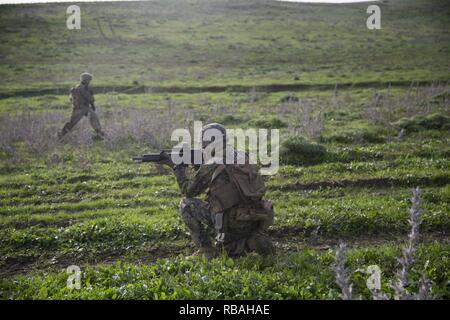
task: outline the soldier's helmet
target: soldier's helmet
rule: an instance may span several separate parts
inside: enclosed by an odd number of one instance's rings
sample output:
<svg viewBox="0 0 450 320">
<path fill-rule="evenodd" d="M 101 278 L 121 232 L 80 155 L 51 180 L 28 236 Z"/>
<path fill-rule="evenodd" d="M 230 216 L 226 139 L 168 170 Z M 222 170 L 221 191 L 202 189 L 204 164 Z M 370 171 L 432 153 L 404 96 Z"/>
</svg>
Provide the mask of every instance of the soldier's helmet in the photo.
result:
<svg viewBox="0 0 450 320">
<path fill-rule="evenodd" d="M 202 140 L 203 138 L 205 133 L 209 130 L 215 130 L 219 131 L 222 135 L 224 140 L 226 141 L 226 128 L 222 125 L 218 123 L 210 123 L 202 127 Z M 204 140 L 203 141 L 203 147 L 204 147 L 210 143 Z"/>
<path fill-rule="evenodd" d="M 215 129 L 222 133 L 223 136 L 226 137 L 226 128 L 222 125 L 218 123 L 210 123 L 204 126 L 203 125 L 202 131 L 202 135 L 207 131 L 211 129 Z"/>
<path fill-rule="evenodd" d="M 93 76 L 92 78 L 92 74 L 85 72 L 86 73 L 82 73 L 80 76 L 80 80 L 81 82 L 88 81 L 92 80 Z"/>
</svg>

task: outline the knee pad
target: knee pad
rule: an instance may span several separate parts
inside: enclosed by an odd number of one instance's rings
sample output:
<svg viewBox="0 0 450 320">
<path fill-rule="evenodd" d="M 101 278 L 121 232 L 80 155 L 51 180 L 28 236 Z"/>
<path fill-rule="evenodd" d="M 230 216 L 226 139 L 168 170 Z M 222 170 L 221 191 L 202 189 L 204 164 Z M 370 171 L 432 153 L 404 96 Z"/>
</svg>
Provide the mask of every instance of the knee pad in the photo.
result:
<svg viewBox="0 0 450 320">
<path fill-rule="evenodd" d="M 179 207 L 180 213 L 181 211 L 182 216 L 190 216 L 192 212 L 191 207 L 191 206 L 193 202 L 191 198 L 183 198 L 180 202 Z"/>
</svg>

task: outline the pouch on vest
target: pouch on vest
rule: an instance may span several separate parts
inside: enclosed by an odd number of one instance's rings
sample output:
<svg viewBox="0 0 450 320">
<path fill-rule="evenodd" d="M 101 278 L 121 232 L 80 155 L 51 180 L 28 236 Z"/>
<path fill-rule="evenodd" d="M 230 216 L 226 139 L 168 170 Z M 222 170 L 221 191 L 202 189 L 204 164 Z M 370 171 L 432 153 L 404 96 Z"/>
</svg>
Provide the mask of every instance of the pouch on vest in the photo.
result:
<svg viewBox="0 0 450 320">
<path fill-rule="evenodd" d="M 261 200 L 264 195 L 266 191 L 264 181 L 262 177 L 258 171 L 256 165 L 247 164 L 242 165 L 238 165 L 228 166 L 225 168 L 230 178 L 236 185 L 243 199 L 249 202 L 257 201 Z"/>
<path fill-rule="evenodd" d="M 221 185 L 216 185 L 210 188 L 208 195 L 211 208 L 214 213 L 222 213 L 226 210 L 237 205 L 242 201 L 239 192 L 233 182 Z"/>
<path fill-rule="evenodd" d="M 258 231 L 262 231 L 266 230 L 269 226 L 273 224 L 274 218 L 274 214 L 273 205 L 271 201 L 262 200 L 253 206 L 242 206 L 237 208 L 236 217 L 235 216 L 236 221 L 250 221 L 258 223 Z"/>
<path fill-rule="evenodd" d="M 245 164 L 241 165 L 220 165 L 213 174 L 212 182 L 225 170 L 231 182 L 219 185 L 212 183 L 209 192 L 210 205 L 213 212 L 218 213 L 222 213 L 226 210 L 232 207 L 237 207 L 236 215 L 234 219 L 237 221 L 246 221 L 257 222 L 258 230 L 264 230 L 273 223 L 274 215 L 272 202 L 261 200 L 266 190 L 264 182 L 255 165 Z"/>
<path fill-rule="evenodd" d="M 226 171 L 230 179 L 231 183 L 238 192 L 242 201 L 247 202 L 253 202 L 261 200 L 264 195 L 266 191 L 264 181 L 262 177 L 258 171 L 256 165 L 246 164 L 241 165 L 220 165 L 216 170 L 213 175 L 212 182 L 221 172 Z M 230 194 L 234 195 L 234 193 L 229 192 Z"/>
</svg>

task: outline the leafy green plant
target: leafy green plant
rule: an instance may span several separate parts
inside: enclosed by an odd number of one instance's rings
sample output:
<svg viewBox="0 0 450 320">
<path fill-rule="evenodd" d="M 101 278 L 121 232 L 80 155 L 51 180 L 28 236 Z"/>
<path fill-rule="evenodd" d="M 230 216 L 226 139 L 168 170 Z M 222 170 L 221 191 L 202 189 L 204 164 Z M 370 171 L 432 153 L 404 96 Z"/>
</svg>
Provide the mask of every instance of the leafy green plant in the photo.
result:
<svg viewBox="0 0 450 320">
<path fill-rule="evenodd" d="M 270 116 L 272 117 L 267 117 L 255 119 L 250 121 L 249 124 L 256 127 L 261 128 L 274 129 L 285 128 L 289 125 L 287 123 L 275 116 Z"/>
<path fill-rule="evenodd" d="M 385 138 L 380 131 L 380 130 L 372 128 L 358 128 L 354 129 L 346 129 L 332 134 L 326 137 L 322 137 L 322 141 L 327 142 L 335 142 L 347 144 L 368 143 L 378 143 L 385 142 Z"/>
<path fill-rule="evenodd" d="M 437 113 L 426 116 L 416 116 L 409 118 L 403 118 L 393 124 L 399 129 L 403 129 L 408 132 L 412 132 L 426 130 L 434 129 L 439 130 L 450 130 L 450 117 Z"/>
<path fill-rule="evenodd" d="M 215 121 L 224 125 L 228 125 L 239 124 L 245 121 L 243 117 L 236 115 L 229 114 L 222 116 Z"/>
<path fill-rule="evenodd" d="M 302 137 L 298 136 L 291 136 L 284 141 L 281 146 L 280 151 L 280 159 L 281 163 L 285 164 L 298 165 L 310 165 L 320 163 L 325 161 L 327 156 L 327 152 L 325 147 L 317 143 L 308 140 Z"/>
</svg>

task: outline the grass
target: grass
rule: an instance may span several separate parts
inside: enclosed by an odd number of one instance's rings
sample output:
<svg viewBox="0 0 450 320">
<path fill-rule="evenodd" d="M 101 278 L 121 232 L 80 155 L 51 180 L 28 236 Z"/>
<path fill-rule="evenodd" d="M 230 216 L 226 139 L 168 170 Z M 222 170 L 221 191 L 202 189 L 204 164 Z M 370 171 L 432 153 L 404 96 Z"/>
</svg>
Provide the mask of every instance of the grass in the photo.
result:
<svg viewBox="0 0 450 320">
<path fill-rule="evenodd" d="M 380 4 L 384 19 L 381 31 L 369 30 L 365 27 L 367 17 L 365 4 L 353 4 L 337 7 L 326 5 L 289 3 L 269 1 L 196 1 L 187 3 L 173 0 L 116 4 L 81 4 L 82 26 L 80 31 L 66 30 L 66 5 L 43 6 L 35 5 L 0 7 L 0 18 L 2 63 L 0 67 L 2 92 L 57 87 L 62 89 L 73 85 L 81 70 L 88 69 L 94 73 L 97 87 L 130 85 L 197 87 L 212 85 L 250 85 L 284 83 L 325 84 L 365 82 L 370 81 L 387 83 L 391 81 L 448 80 L 448 15 L 448 2 L 440 0 L 392 1 Z"/>
<path fill-rule="evenodd" d="M 338 287 L 333 282 L 332 264 L 334 259 L 331 251 L 322 253 L 309 249 L 270 258 L 251 257 L 235 260 L 224 258 L 210 262 L 200 259 L 187 259 L 180 256 L 170 260 L 159 260 L 149 265 L 123 263 L 119 261 L 110 265 L 103 265 L 93 268 L 89 266 L 82 270 L 82 290 L 71 290 L 66 287 L 67 275 L 65 271 L 56 272 L 45 276 L 38 273 L 24 277 L 18 277 L 14 283 L 6 282 L 1 293 L 3 298 L 23 299 L 200 299 L 338 299 L 340 295 Z M 395 258 L 399 253 L 399 249 L 391 245 L 386 245 L 375 248 L 352 250 L 349 255 L 349 264 L 352 269 L 351 278 L 357 291 L 364 298 L 371 297 L 365 285 L 364 267 L 375 264 L 382 265 L 382 287 L 387 289 L 394 276 L 392 269 L 396 264 Z M 431 259 L 433 266 L 427 268 L 426 273 L 435 283 L 434 294 L 440 294 L 444 298 L 448 298 L 447 283 L 449 251 L 448 245 L 431 244 L 419 248 L 418 261 L 417 265 L 423 266 L 426 259 Z"/>
<path fill-rule="evenodd" d="M 376 254 L 383 264 L 393 259 L 396 244 L 408 231 L 407 222 L 410 192 L 407 185 L 377 185 L 357 186 L 357 182 L 365 179 L 382 178 L 414 180 L 423 177 L 441 177 L 448 182 L 448 162 L 438 150 L 432 158 L 415 156 L 405 159 L 401 144 L 415 145 L 419 152 L 428 145 L 414 139 L 395 143 L 399 159 L 384 160 L 331 162 L 307 167 L 284 166 L 278 175 L 268 180 L 268 198 L 273 200 L 277 211 L 276 221 L 270 231 L 280 252 L 272 266 L 261 274 L 248 267 L 248 258 L 238 259 L 234 268 L 219 269 L 210 281 L 221 288 L 204 291 L 196 282 L 192 289 L 185 288 L 185 274 L 179 274 L 178 265 L 185 262 L 189 271 L 198 274 L 202 261 L 187 261 L 182 257 L 192 250 L 186 230 L 177 211 L 179 197 L 174 177 L 169 174 L 158 174 L 154 167 L 144 165 L 138 166 L 114 153 L 104 158 L 114 157 L 105 163 L 97 162 L 94 156 L 88 169 L 78 168 L 76 156 L 60 164 L 48 167 L 35 162 L 22 168 L 18 165 L 7 164 L 13 171 L 4 170 L 0 182 L 1 205 L 0 216 L 2 250 L 3 297 L 28 298 L 222 298 L 247 298 L 256 297 L 279 298 L 338 298 L 338 292 L 333 283 L 329 262 L 309 271 L 299 279 L 286 265 L 303 270 L 309 259 L 331 259 L 332 253 L 325 254 L 313 248 L 325 243 L 332 245 L 339 239 L 352 240 L 355 252 L 362 256 Z M 450 226 L 449 192 L 448 183 L 423 186 L 423 204 L 425 212 L 422 226 L 427 254 L 429 246 L 440 252 L 448 250 L 447 230 Z M 84 266 L 88 287 L 79 292 L 70 292 L 59 286 L 66 273 L 57 270 L 73 263 Z M 285 190 L 296 183 L 309 184 L 345 180 L 354 181 L 356 185 Z M 443 298 L 448 295 L 447 288 L 442 281 L 442 269 L 430 275 L 438 292 Z M 134 275 L 117 287 L 110 285 L 109 275 L 129 271 Z M 236 281 L 237 274 L 247 274 L 233 288 L 224 286 L 223 282 Z M 174 274 L 154 271 L 161 264 L 175 269 Z M 46 272 L 48 284 L 42 282 L 39 272 Z M 354 275 L 361 286 L 363 275 L 356 271 Z M 441 262 L 424 254 L 433 266 Z M 274 285 L 280 281 L 291 283 L 285 287 Z M 319 283 L 307 285 L 315 277 L 320 277 Z M 395 264 L 391 261 L 386 272 L 391 272 Z M 261 284 L 254 288 L 249 284 L 255 281 Z M 226 263 L 224 258 L 212 263 Z M 161 285 L 155 287 L 154 282 L 162 281 Z M 125 261 L 115 266 L 114 261 Z"/>
<path fill-rule="evenodd" d="M 153 166 L 132 164 L 129 157 L 140 152 L 142 146 L 132 144 L 108 150 L 102 143 L 83 146 L 83 140 L 76 139 L 64 146 L 58 145 L 39 156 L 21 153 L 17 163 L 5 154 L 1 169 L 0 184 L 1 268 L 4 279 L 1 286 L 3 298 L 228 298 L 339 298 L 338 291 L 332 279 L 332 251 L 325 253 L 319 250 L 324 245 L 333 247 L 341 239 L 349 241 L 356 255 L 371 262 L 374 254 L 392 280 L 396 264 L 392 260 L 409 228 L 407 222 L 411 186 L 420 185 L 423 190 L 423 251 L 434 271 L 428 274 L 439 297 L 448 297 L 448 288 L 443 280 L 446 273 L 437 257 L 426 255 L 432 249 L 443 254 L 448 251 L 448 230 L 450 226 L 448 159 L 448 141 L 445 128 L 410 132 L 401 140 L 387 138 L 397 129 L 385 129 L 367 122 L 361 110 L 372 100 L 370 90 L 342 91 L 345 96 L 353 97 L 340 113 L 325 117 L 325 126 L 319 142 L 327 148 L 327 155 L 320 164 L 305 166 L 282 166 L 278 175 L 267 178 L 268 198 L 274 201 L 277 214 L 274 226 L 269 231 L 280 251 L 275 260 L 261 273 L 253 270 L 247 261 L 261 258 L 249 257 L 230 262 L 224 257 L 212 263 L 222 264 L 233 263 L 233 268 L 220 268 L 207 284 L 217 289 L 209 291 L 196 282 L 187 289 L 185 275 L 178 270 L 178 264 L 186 264 L 191 273 L 199 274 L 204 262 L 182 258 L 192 252 L 192 244 L 176 209 L 180 198 L 174 177 L 168 172 L 160 172 Z M 82 265 L 87 286 L 76 292 L 60 287 L 66 273 L 60 269 L 72 264 Z M 348 133 L 352 129 L 375 128 L 386 142 L 358 140 L 337 140 L 326 137 Z M 184 107 L 184 102 L 198 100 L 201 94 L 174 96 L 171 105 L 177 115 Z M 287 93 L 268 93 L 253 108 L 263 109 Z M 363 286 L 364 273 L 353 271 L 352 279 L 365 298 L 370 296 Z M 288 115 L 291 106 L 285 107 L 287 128 L 282 128 L 282 137 L 287 136 L 296 119 Z M 119 288 L 111 284 L 109 276 L 125 272 L 133 274 L 128 280 L 118 280 Z M 325 113 L 335 112 L 326 93 L 314 97 L 326 104 Z M 252 103 L 237 107 L 236 118 L 245 119 Z M 305 267 L 312 259 L 326 259 L 327 263 L 320 262 L 316 268 Z M 125 96 L 131 102 L 139 105 L 141 96 Z M 307 269 L 300 278 L 294 275 L 296 268 Z M 157 271 L 161 264 L 177 271 Z M 44 106 L 37 104 L 34 112 L 41 113 Z M 194 108 L 193 112 L 209 108 L 205 105 Z M 230 98 L 228 94 L 216 97 L 225 101 Z M 58 162 L 48 162 L 54 155 L 58 155 Z M 224 281 L 235 283 L 233 287 L 225 287 Z M 158 95 L 150 97 L 157 107 Z M 246 274 L 240 281 L 236 280 L 237 274 Z M 153 105 L 137 107 L 152 110 Z M 279 287 L 280 280 L 289 285 Z M 105 96 L 99 96 L 106 102 L 111 101 Z M 48 274 L 43 281 L 41 272 Z"/>
</svg>

